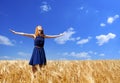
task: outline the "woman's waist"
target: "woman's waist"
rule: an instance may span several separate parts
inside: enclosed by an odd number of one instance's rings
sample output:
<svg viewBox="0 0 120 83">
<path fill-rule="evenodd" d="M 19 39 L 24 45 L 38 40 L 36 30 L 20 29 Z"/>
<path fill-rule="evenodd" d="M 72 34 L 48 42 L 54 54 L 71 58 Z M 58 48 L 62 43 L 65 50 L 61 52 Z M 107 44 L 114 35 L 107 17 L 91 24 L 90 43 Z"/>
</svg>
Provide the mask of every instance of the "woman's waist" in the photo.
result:
<svg viewBox="0 0 120 83">
<path fill-rule="evenodd" d="M 39 48 L 43 48 L 43 46 L 35 46 L 33 47 Z"/>
</svg>

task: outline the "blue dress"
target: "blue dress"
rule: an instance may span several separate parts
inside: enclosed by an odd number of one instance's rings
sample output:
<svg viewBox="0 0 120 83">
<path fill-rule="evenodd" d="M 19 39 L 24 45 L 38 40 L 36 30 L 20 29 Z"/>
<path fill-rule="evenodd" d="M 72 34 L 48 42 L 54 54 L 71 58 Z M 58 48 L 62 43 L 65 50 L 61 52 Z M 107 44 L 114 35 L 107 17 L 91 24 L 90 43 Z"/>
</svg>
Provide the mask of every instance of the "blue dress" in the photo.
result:
<svg viewBox="0 0 120 83">
<path fill-rule="evenodd" d="M 34 47 L 32 55 L 30 60 L 29 65 L 33 65 L 32 66 L 39 64 L 40 65 L 46 65 L 46 59 L 45 52 L 43 46 L 44 48 L 44 38 L 40 36 L 37 36 L 34 40 L 34 46 L 36 47 Z"/>
</svg>

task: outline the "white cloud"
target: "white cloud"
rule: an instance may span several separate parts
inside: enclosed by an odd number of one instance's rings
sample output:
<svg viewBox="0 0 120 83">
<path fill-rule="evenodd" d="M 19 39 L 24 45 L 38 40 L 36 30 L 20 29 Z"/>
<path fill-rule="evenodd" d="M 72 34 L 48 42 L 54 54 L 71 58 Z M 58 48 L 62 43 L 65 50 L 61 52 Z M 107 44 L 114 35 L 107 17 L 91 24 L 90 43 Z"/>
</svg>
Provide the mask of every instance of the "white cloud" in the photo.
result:
<svg viewBox="0 0 120 83">
<path fill-rule="evenodd" d="M 82 5 L 79 9 L 79 10 L 83 10 L 84 8 Z"/>
<path fill-rule="evenodd" d="M 114 19 L 118 19 L 119 17 L 119 15 L 115 15 L 114 18 Z"/>
<path fill-rule="evenodd" d="M 15 57 L 5 56 L 0 56 L 0 60 L 16 60 L 16 58 Z"/>
<path fill-rule="evenodd" d="M 101 23 L 100 25 L 101 27 L 105 27 L 107 25 L 105 23 Z"/>
<path fill-rule="evenodd" d="M 99 56 L 105 56 L 105 54 L 101 53 L 103 54 L 99 54 Z"/>
<path fill-rule="evenodd" d="M 9 59 L 11 58 L 8 56 L 0 56 L 0 59 L 4 60 Z"/>
<path fill-rule="evenodd" d="M 80 40 L 80 37 L 77 37 L 76 40 Z"/>
<path fill-rule="evenodd" d="M 83 6 L 82 6 L 78 8 L 79 11 L 84 13 L 87 14 L 88 14 L 89 11 L 88 8 L 87 8 Z"/>
<path fill-rule="evenodd" d="M 63 36 L 56 38 L 55 37 L 55 41 L 59 44 L 64 44 L 68 41 L 74 41 L 76 39 L 71 36 L 74 34 L 75 34 L 75 32 L 73 28 L 69 28 L 68 30 L 64 32 L 64 36 Z M 77 39 L 79 39 L 78 36 Z"/>
<path fill-rule="evenodd" d="M 78 40 L 77 44 L 84 44 L 90 41 L 88 40 L 90 39 L 83 39 L 79 41 Z"/>
<path fill-rule="evenodd" d="M 114 18 L 113 17 L 109 17 L 107 21 L 107 23 L 112 24 L 114 20 Z"/>
<path fill-rule="evenodd" d="M 89 54 L 86 52 L 74 53 L 76 52 L 71 52 L 71 54 L 69 55 L 74 56 L 80 58 L 90 58 Z"/>
<path fill-rule="evenodd" d="M 89 37 L 86 39 L 81 39 L 80 41 L 80 37 L 72 37 L 72 35 L 76 33 L 74 30 L 74 28 L 70 27 L 72 28 L 70 28 L 66 31 L 63 32 L 64 35 L 60 37 L 56 38 L 55 37 L 55 42 L 59 44 L 64 44 L 68 41 L 76 41 L 78 45 L 79 43 L 80 45 L 83 44 L 90 42 L 88 41 L 93 37 Z"/>
<path fill-rule="evenodd" d="M 119 15 L 116 15 L 112 17 L 108 17 L 107 22 L 108 24 L 112 24 L 115 20 L 119 18 Z"/>
<path fill-rule="evenodd" d="M 51 6 L 46 2 L 42 2 L 42 5 L 40 6 L 41 12 L 47 12 L 51 10 Z"/>
<path fill-rule="evenodd" d="M 88 53 L 93 55 L 97 55 L 98 53 L 97 52 L 89 51 Z"/>
<path fill-rule="evenodd" d="M 5 36 L 0 35 L 0 44 L 11 46 L 13 46 L 13 43 L 9 40 L 10 39 Z"/>
<path fill-rule="evenodd" d="M 77 44 L 83 45 L 82 44 L 88 43 L 91 38 L 91 37 L 86 38 L 88 39 L 82 39 L 78 41 L 77 40 Z"/>
<path fill-rule="evenodd" d="M 96 39 L 99 41 L 97 42 L 100 46 L 103 45 L 105 43 L 107 43 L 110 39 L 114 39 L 116 36 L 116 35 L 112 33 L 108 33 L 107 35 L 102 35 L 96 36 Z"/>
<path fill-rule="evenodd" d="M 84 52 L 77 53 L 73 52 L 69 53 L 65 52 L 64 55 L 67 56 L 71 56 L 79 58 L 89 58 L 92 57 L 88 54 L 90 53 Z"/>
<path fill-rule="evenodd" d="M 65 58 L 65 56 L 68 57 L 68 56 L 72 58 L 72 57 L 81 59 L 90 60 L 92 59 L 92 56 L 103 57 L 106 55 L 104 53 L 100 53 L 92 51 L 84 52 L 85 51 L 81 52 L 65 52 L 61 54 L 60 52 L 59 55 L 63 55 Z"/>
<path fill-rule="evenodd" d="M 70 54 L 67 53 L 69 52 L 66 52 L 62 54 L 65 56 Z"/>
<path fill-rule="evenodd" d="M 0 56 L 0 60 L 28 60 L 28 56 L 27 58 L 28 55 L 23 55 L 25 54 L 21 55 L 20 57 L 18 55 L 17 57 L 13 56 L 14 57 L 8 56 Z M 25 57 L 21 57 L 22 56 L 27 56 Z"/>
<path fill-rule="evenodd" d="M 30 56 L 31 54 L 23 52 L 18 52 L 18 55 L 23 56 Z"/>
<path fill-rule="evenodd" d="M 105 27 L 106 25 L 107 24 L 112 24 L 115 20 L 119 18 L 119 15 L 116 14 L 115 16 L 111 16 L 107 18 L 107 23 L 102 23 L 100 25 L 101 27 Z"/>
</svg>

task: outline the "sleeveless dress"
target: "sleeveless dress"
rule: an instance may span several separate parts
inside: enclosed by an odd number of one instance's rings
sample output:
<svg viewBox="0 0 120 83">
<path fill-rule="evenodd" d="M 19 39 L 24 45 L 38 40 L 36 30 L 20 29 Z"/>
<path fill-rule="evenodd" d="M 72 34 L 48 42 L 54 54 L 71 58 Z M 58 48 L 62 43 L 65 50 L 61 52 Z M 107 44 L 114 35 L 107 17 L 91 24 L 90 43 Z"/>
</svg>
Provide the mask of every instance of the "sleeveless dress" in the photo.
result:
<svg viewBox="0 0 120 83">
<path fill-rule="evenodd" d="M 39 64 L 40 65 L 46 65 L 46 59 L 45 52 L 43 46 L 44 48 L 44 38 L 40 36 L 37 36 L 34 40 L 34 46 L 36 47 L 34 47 L 32 55 L 30 60 L 29 65 L 33 65 L 32 66 Z"/>
</svg>

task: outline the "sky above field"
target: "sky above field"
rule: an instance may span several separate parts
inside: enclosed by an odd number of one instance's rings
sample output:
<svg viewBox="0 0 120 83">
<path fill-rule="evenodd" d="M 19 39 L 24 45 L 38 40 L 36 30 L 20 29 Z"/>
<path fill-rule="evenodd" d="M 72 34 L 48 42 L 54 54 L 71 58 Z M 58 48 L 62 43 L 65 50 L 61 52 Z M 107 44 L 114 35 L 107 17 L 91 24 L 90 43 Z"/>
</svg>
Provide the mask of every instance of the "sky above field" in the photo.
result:
<svg viewBox="0 0 120 83">
<path fill-rule="evenodd" d="M 13 60 L 20 59 L 25 59 L 29 60 L 32 54 L 32 53 L 34 46 L 34 40 L 31 38 L 24 37 L 19 35 L 15 35 L 10 32 L 9 29 L 12 29 L 19 32 L 32 33 L 34 33 L 36 25 L 40 25 L 44 28 L 44 33 L 48 35 L 56 35 L 64 32 L 66 34 L 63 36 L 58 38 L 52 39 L 45 39 L 45 44 L 44 48 L 46 53 L 46 58 L 49 60 L 88 60 L 109 59 L 120 59 L 120 4 L 119 6 L 120 0 L 0 0 L 0 60 L 5 59 Z"/>
</svg>

